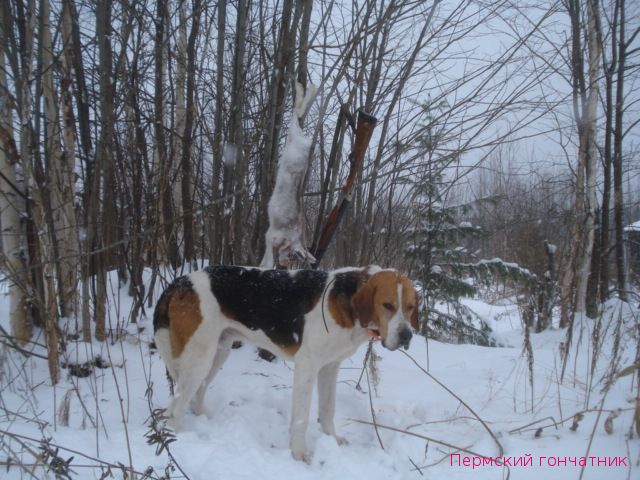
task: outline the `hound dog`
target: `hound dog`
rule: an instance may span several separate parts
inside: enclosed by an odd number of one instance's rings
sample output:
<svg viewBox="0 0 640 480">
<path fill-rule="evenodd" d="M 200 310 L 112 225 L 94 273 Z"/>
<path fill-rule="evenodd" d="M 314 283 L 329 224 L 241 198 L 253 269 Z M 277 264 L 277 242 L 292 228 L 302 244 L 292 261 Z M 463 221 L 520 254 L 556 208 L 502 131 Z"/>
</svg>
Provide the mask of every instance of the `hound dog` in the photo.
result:
<svg viewBox="0 0 640 480">
<path fill-rule="evenodd" d="M 195 413 L 201 413 L 203 399 L 209 384 L 228 357 L 233 340 L 241 338 L 282 357 L 295 360 L 293 388 L 293 403 L 290 427 L 290 448 L 295 459 L 309 461 L 305 443 L 312 392 L 316 378 L 318 383 L 319 421 L 323 432 L 334 437 L 341 445 L 345 441 L 336 434 L 334 420 L 337 376 L 340 362 L 352 354 L 373 336 L 381 339 L 382 345 L 390 350 L 408 346 L 412 336 L 411 327 L 418 328 L 418 295 L 411 280 L 397 271 L 375 267 L 342 269 L 330 272 L 311 270 L 286 271 L 234 266 L 213 266 L 175 280 L 164 292 L 158 301 L 154 314 L 155 341 L 171 377 L 178 387 L 167 411 L 177 426 L 190 405 Z"/>
</svg>

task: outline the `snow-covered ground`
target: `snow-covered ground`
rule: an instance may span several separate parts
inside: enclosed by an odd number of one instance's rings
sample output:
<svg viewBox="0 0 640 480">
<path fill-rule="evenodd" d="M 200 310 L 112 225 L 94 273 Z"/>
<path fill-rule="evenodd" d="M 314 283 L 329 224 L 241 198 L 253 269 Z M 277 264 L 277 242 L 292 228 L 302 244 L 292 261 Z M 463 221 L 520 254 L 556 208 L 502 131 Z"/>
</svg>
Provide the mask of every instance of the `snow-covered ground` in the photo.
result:
<svg viewBox="0 0 640 480">
<path fill-rule="evenodd" d="M 578 479 L 581 473 L 580 458 L 586 456 L 585 479 L 640 479 L 640 441 L 635 437 L 628 441 L 637 391 L 632 375 L 618 378 L 607 393 L 603 408 L 623 410 L 613 421 L 611 435 L 603 428 L 610 411 L 585 413 L 572 430 L 574 413 L 586 410 L 599 408 L 604 384 L 598 382 L 608 367 L 614 342 L 613 323 L 608 329 L 594 382 L 589 381 L 591 346 L 586 324 L 577 358 L 571 356 L 564 379 L 560 385 L 560 346 L 567 332 L 555 330 L 532 336 L 534 358 L 532 391 L 517 306 L 507 303 L 495 307 L 475 299 L 468 304 L 497 330 L 503 348 L 443 344 L 415 336 L 408 353 L 426 370 L 470 406 L 501 443 L 508 468 L 489 465 L 478 466 L 482 459 L 436 442 L 443 443 L 494 458 L 500 456 L 499 447 L 485 427 L 461 402 L 418 368 L 409 357 L 375 344 L 378 386 L 369 385 L 363 375 L 360 390 L 355 387 L 361 375 L 366 346 L 342 365 L 337 392 L 336 427 L 350 443 L 340 447 L 312 421 L 306 438 L 314 454 L 310 465 L 293 460 L 287 447 L 293 364 L 278 359 L 271 363 L 260 360 L 250 344 L 234 351 L 205 397 L 207 415 L 188 417 L 168 449 L 180 468 L 191 479 L 407 479 L 411 478 L 492 479 Z M 167 470 L 170 461 L 166 451 L 156 455 L 157 445 L 147 444 L 151 410 L 167 406 L 170 397 L 162 361 L 148 349 L 152 336 L 151 310 L 147 318 L 126 327 L 116 342 L 105 344 L 68 341 L 65 362 L 78 363 L 100 356 L 114 368 L 95 368 L 95 374 L 80 379 L 63 368 L 59 384 L 52 389 L 45 359 L 26 358 L 14 350 L 5 350 L 0 389 L 0 478 L 56 478 L 55 473 L 36 466 L 28 471 L 8 463 L 35 464 L 34 454 L 42 453 L 40 439 L 49 438 L 49 451 L 70 463 L 70 479 L 125 478 L 121 470 L 132 466 L 144 478 L 184 478 L 179 469 Z M 627 321 L 623 343 L 629 342 L 618 367 L 630 366 L 635 353 L 630 331 L 638 312 L 611 302 L 604 317 L 616 321 L 622 313 Z M 125 323 L 130 303 L 122 288 L 118 307 L 110 308 L 112 326 Z M 8 330 L 8 299 L 0 292 L 0 324 Z M 358 421 L 371 422 L 374 410 L 380 441 L 373 426 Z M 97 469 L 98 460 L 113 465 L 108 478 L 106 464 Z M 381 428 L 390 426 L 404 433 Z M 369 371 L 371 383 L 376 375 Z"/>
</svg>

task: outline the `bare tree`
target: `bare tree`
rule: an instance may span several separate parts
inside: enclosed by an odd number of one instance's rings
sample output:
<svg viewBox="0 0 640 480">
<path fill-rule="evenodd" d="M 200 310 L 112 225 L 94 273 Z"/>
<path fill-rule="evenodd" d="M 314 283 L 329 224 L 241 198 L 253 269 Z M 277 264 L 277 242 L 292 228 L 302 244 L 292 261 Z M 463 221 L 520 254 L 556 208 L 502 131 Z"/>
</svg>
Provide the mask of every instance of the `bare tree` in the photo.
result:
<svg viewBox="0 0 640 480">
<path fill-rule="evenodd" d="M 43 87 L 46 136 L 46 155 L 48 159 L 46 167 L 53 219 L 52 244 L 56 267 L 61 316 L 71 316 L 76 312 L 78 277 L 79 251 L 75 213 L 75 175 L 74 171 L 75 161 L 75 131 L 70 102 L 70 93 L 66 87 L 70 81 L 70 67 L 71 55 L 68 47 L 63 49 L 63 77 L 60 87 L 64 86 L 59 105 L 56 93 L 57 89 L 54 83 L 54 72 L 57 66 L 51 37 L 49 0 L 43 0 L 42 5 L 43 28 L 41 33 L 43 62 Z M 68 45 L 69 36 L 65 36 L 63 40 Z M 61 135 L 64 140 L 64 151 L 60 140 Z M 65 32 L 70 33 L 66 28 Z"/>
<path fill-rule="evenodd" d="M 226 12 L 227 4 L 226 0 L 220 0 L 217 5 L 216 13 L 217 21 L 217 33 L 216 50 L 217 56 L 215 80 L 215 100 L 214 129 L 212 141 L 212 148 L 213 164 L 211 180 L 211 189 L 216 200 L 220 195 L 222 175 L 223 158 L 224 98 L 224 65 L 225 57 L 224 53 L 226 25 Z M 215 201 L 211 207 L 211 221 L 209 237 L 210 245 L 210 253 L 209 257 L 210 263 L 217 263 L 223 261 L 223 234 L 222 223 L 223 205 Z"/>
<path fill-rule="evenodd" d="M 223 196 L 226 200 L 225 211 L 233 211 L 233 215 L 226 224 L 225 230 L 229 232 L 227 242 L 229 246 L 226 257 L 232 264 L 241 261 L 241 254 L 242 246 L 241 242 L 244 216 L 245 216 L 245 198 L 240 193 L 244 186 L 247 172 L 248 160 L 245 154 L 245 136 L 244 120 L 246 113 L 246 91 L 245 87 L 247 66 L 246 61 L 246 42 L 248 23 L 248 15 L 251 2 L 246 0 L 238 0 L 233 67 L 233 75 L 231 95 L 231 103 L 234 107 L 231 112 L 231 116 L 229 125 L 230 149 L 227 154 L 228 158 L 226 163 L 229 177 L 225 173 L 225 185 L 223 185 Z"/>
<path fill-rule="evenodd" d="M 176 234 L 176 228 L 172 197 L 172 190 L 170 184 L 171 161 L 167 154 L 164 113 L 165 99 L 164 95 L 165 85 L 165 33 L 167 17 L 167 0 L 157 0 L 156 5 L 155 33 L 154 46 L 155 80 L 154 110 L 155 152 L 157 157 L 159 200 L 159 212 L 158 217 L 162 219 L 164 238 L 166 249 L 166 255 L 170 264 L 174 269 L 178 267 L 180 259 Z"/>
<path fill-rule="evenodd" d="M 594 230 L 596 181 L 596 130 L 601 54 L 599 38 L 600 29 L 598 7 L 596 1 L 588 0 L 587 5 L 587 25 L 583 24 L 581 2 L 573 1 L 568 2 L 568 11 L 572 28 L 571 44 L 572 90 L 574 116 L 578 131 L 579 144 L 575 170 L 576 174 L 576 194 L 574 208 L 575 216 L 572 227 L 570 250 L 561 283 L 563 299 L 562 303 L 561 326 L 570 325 L 571 312 L 585 314 L 586 310 L 587 283 L 590 271 L 592 250 L 595 232 Z M 586 28 L 588 55 L 586 72 L 583 57 L 582 34 Z"/>
<path fill-rule="evenodd" d="M 89 228 L 89 243 L 91 248 L 97 251 L 93 258 L 93 273 L 95 277 L 94 310 L 95 338 L 100 341 L 104 341 L 107 335 L 106 328 L 107 274 L 113 237 L 114 217 L 114 193 L 112 151 L 110 146 L 113 136 L 115 120 L 114 103 L 114 94 L 111 38 L 111 0 L 106 0 L 99 4 L 96 13 L 96 34 L 98 43 L 100 78 L 99 88 L 100 92 L 100 114 L 101 128 L 97 145 L 93 176 L 89 181 L 91 192 L 89 198 L 88 215 L 90 219 Z"/>
<path fill-rule="evenodd" d="M 32 324 L 28 314 L 27 304 L 29 283 L 24 255 L 24 229 L 21 218 L 25 213 L 25 195 L 17 181 L 16 172 L 16 166 L 19 162 L 19 154 L 13 137 L 12 112 L 9 106 L 9 86 L 7 82 L 4 46 L 10 32 L 5 31 L 5 8 L 0 8 L 0 79 L 0 173 L 0 225 L 2 232 L 3 261 L 2 266 L 10 282 L 9 289 L 9 311 L 12 333 L 19 341 L 26 341 L 30 339 L 32 334 Z"/>
<path fill-rule="evenodd" d="M 615 11 L 619 16 L 619 36 L 617 40 L 618 51 L 617 56 L 617 75 L 615 105 L 615 121 L 613 133 L 613 157 L 614 201 L 614 213 L 617 279 L 619 293 L 622 300 L 627 298 L 626 264 L 624 247 L 623 227 L 624 229 L 623 206 L 623 140 L 629 128 L 624 123 L 624 113 L 626 109 L 625 94 L 625 81 L 628 59 L 634 39 L 640 34 L 640 28 L 636 28 L 627 39 L 626 28 L 626 0 L 617 0 L 615 4 Z M 615 49 L 616 40 L 614 36 L 611 44 Z M 639 120 L 635 120 L 636 125 Z M 635 51 L 637 55 L 637 47 Z"/>
<path fill-rule="evenodd" d="M 193 138 L 193 128 L 195 113 L 195 106 L 194 97 L 196 70 L 196 43 L 200 26 L 201 0 L 194 0 L 191 18 L 191 29 L 188 40 L 187 49 L 186 110 L 182 146 L 181 168 L 182 180 L 183 233 L 184 245 L 184 260 L 191 266 L 195 261 L 192 188 L 192 159 L 191 155 Z"/>
<path fill-rule="evenodd" d="M 254 250 L 259 252 L 264 250 L 264 233 L 266 229 L 267 207 L 274 184 L 273 179 L 280 138 L 280 132 L 282 127 L 287 87 L 287 77 L 293 72 L 292 64 L 298 17 L 294 16 L 294 0 L 285 0 L 282 5 L 281 16 L 278 20 L 280 27 L 277 33 L 277 44 L 275 48 L 273 64 L 269 84 L 264 129 L 263 159 L 260 166 L 259 181 L 259 211 L 254 236 Z"/>
</svg>

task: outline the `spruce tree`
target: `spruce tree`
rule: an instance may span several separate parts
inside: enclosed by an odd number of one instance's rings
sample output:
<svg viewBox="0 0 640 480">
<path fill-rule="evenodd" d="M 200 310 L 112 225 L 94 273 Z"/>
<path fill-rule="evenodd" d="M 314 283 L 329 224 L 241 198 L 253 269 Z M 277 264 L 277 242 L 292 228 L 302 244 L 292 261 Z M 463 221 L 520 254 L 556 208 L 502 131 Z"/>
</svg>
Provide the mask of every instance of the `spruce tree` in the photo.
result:
<svg viewBox="0 0 640 480">
<path fill-rule="evenodd" d="M 444 127 L 433 116 L 444 107 L 428 105 L 423 106 L 426 121 L 415 143 L 407 147 L 422 155 L 423 161 L 411 182 L 414 193 L 412 205 L 415 222 L 404 254 L 417 266 L 415 270 L 422 290 L 426 320 L 423 333 L 439 340 L 458 343 L 472 343 L 482 345 L 496 345 L 486 322 L 461 302 L 461 298 L 475 296 L 479 286 L 498 280 L 505 281 L 510 279 L 517 283 L 535 281 L 535 275 L 515 264 L 504 262 L 500 259 L 482 260 L 468 250 L 467 245 L 472 239 L 481 237 L 482 229 L 463 219 L 470 205 L 453 205 L 448 196 L 454 181 L 455 167 L 459 166 L 460 153 L 448 145 L 453 140 L 448 138 Z"/>
</svg>

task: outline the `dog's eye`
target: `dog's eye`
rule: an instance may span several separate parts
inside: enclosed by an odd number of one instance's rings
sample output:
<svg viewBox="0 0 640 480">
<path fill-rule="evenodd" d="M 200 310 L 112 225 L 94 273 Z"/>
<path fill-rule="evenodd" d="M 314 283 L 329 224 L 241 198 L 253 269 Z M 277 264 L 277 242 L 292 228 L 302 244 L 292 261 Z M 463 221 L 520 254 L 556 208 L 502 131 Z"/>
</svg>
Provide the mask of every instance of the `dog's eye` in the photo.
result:
<svg viewBox="0 0 640 480">
<path fill-rule="evenodd" d="M 394 306 L 390 303 L 383 303 L 383 307 L 388 310 L 392 311 L 394 310 Z"/>
</svg>

